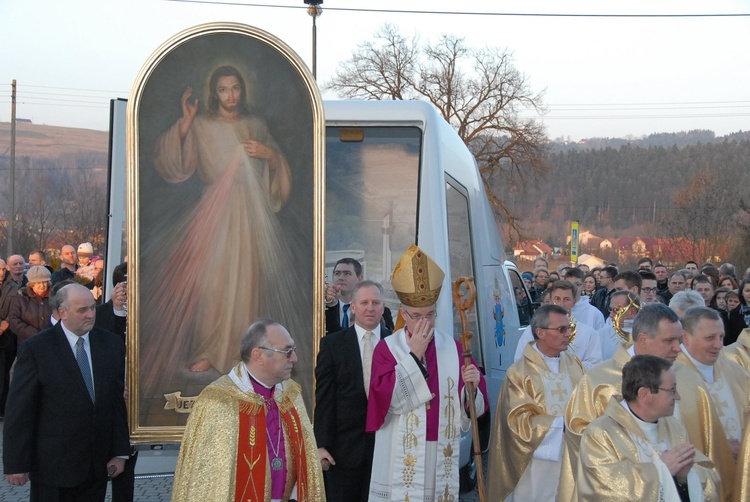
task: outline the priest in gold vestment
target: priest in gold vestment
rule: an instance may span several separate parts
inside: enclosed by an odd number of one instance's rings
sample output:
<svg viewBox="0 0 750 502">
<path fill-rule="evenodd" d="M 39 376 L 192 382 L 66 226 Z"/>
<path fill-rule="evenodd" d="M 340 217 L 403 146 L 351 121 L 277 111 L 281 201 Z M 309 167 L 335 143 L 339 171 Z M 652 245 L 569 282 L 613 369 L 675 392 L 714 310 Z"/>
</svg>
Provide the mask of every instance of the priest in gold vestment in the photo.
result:
<svg viewBox="0 0 750 502">
<path fill-rule="evenodd" d="M 584 370 L 581 362 L 574 356 L 566 353 L 571 333 L 570 320 L 565 309 L 556 305 L 544 305 L 535 312 L 530 324 L 536 341 L 526 346 L 522 358 L 512 365 L 505 376 L 498 400 L 489 455 L 488 500 L 497 501 L 507 500 L 544 502 L 554 500 L 560 475 L 560 461 L 563 443 L 563 413 L 572 389 L 583 375 Z"/>
<path fill-rule="evenodd" d="M 296 500 L 310 502 L 325 501 L 321 466 L 314 437 L 298 384 L 290 379 L 292 368 L 297 361 L 294 342 L 285 328 L 269 319 L 262 319 L 253 323 L 242 338 L 241 347 L 242 362 L 229 373 L 205 388 L 195 402 L 185 430 L 175 473 L 172 497 L 173 502 L 193 501 L 231 502 L 236 500 L 259 502 Z"/>
<path fill-rule="evenodd" d="M 635 500 L 639 501 L 676 502 L 688 499 L 694 501 L 720 501 L 720 479 L 711 461 L 690 443 L 686 429 L 673 415 L 679 395 L 676 376 L 669 361 L 653 356 L 634 356 L 625 366 L 622 373 L 622 397 L 613 397 L 608 404 L 604 414 L 590 423 L 581 438 L 579 462 L 576 469 L 575 496 L 577 500 L 601 502 Z"/>
<path fill-rule="evenodd" d="M 750 328 L 745 328 L 740 334 L 737 341 L 728 346 L 725 346 L 721 351 L 721 355 L 737 363 L 747 371 L 750 371 Z"/>
<path fill-rule="evenodd" d="M 567 502 L 574 500 L 574 471 L 577 465 L 580 439 L 588 424 L 604 413 L 612 397 L 621 395 L 622 368 L 634 355 L 652 355 L 674 362 L 680 351 L 679 340 L 682 333 L 682 326 L 676 314 L 666 306 L 659 304 L 648 304 L 639 311 L 633 323 L 633 345 L 623 345 L 618 348 L 611 359 L 603 362 L 587 372 L 574 390 L 565 413 L 565 449 L 563 457 L 560 484 L 557 500 Z M 675 414 L 687 429 L 690 440 L 697 450 L 706 454 L 719 468 L 723 465 L 716 459 L 726 459 L 730 452 L 722 431 L 718 413 L 713 404 L 703 381 L 682 364 L 675 364 L 673 369 L 678 376 L 682 398 Z M 724 500 L 728 500 L 731 486 L 721 485 L 728 491 L 724 495 Z M 723 479 L 726 474 L 719 469 Z"/>
<path fill-rule="evenodd" d="M 683 351 L 677 359 L 690 369 L 703 380 L 718 412 L 722 428 L 734 458 L 729 457 L 715 462 L 721 470 L 723 483 L 732 483 L 730 476 L 748 477 L 750 472 L 735 471 L 731 475 L 725 471 L 734 471 L 734 460 L 738 455 L 744 431 L 750 411 L 750 375 L 736 363 L 719 355 L 723 349 L 724 325 L 718 312 L 713 309 L 705 307 L 692 307 L 685 312 L 682 318 L 684 332 L 683 341 Z"/>
</svg>

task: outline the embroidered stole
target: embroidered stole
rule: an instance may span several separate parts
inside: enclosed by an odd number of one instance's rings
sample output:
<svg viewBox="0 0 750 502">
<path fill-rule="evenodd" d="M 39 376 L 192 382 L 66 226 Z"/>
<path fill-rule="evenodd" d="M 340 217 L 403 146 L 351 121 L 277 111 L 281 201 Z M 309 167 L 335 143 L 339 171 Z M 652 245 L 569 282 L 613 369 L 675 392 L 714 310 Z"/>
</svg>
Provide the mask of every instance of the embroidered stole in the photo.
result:
<svg viewBox="0 0 750 502">
<path fill-rule="evenodd" d="M 430 401 L 430 406 L 440 406 L 437 448 L 437 463 L 434 484 L 436 493 L 442 494 L 439 500 L 452 500 L 452 494 L 457 494 L 459 489 L 458 465 L 462 410 L 458 391 L 460 370 L 458 354 L 454 340 L 444 335 L 440 336 L 436 332 L 435 343 L 439 381 L 439 396 Z M 392 469 L 394 474 L 391 489 L 391 500 L 423 500 L 426 475 L 426 406 L 423 404 L 400 417 L 393 450 Z M 392 336 L 384 339 L 396 360 L 410 358 L 409 349 L 404 336 L 396 337 Z"/>
<path fill-rule="evenodd" d="M 262 398 L 258 396 L 253 402 L 241 402 L 239 409 L 239 436 L 237 452 L 235 502 L 260 502 L 266 500 L 266 494 L 270 494 L 271 487 L 269 462 L 267 450 L 265 409 Z M 287 480 L 285 490 L 285 495 L 289 494 L 296 480 L 298 500 L 306 500 L 308 495 L 306 453 L 300 418 L 289 396 L 284 395 L 281 401 L 277 401 L 280 418 L 284 426 L 279 433 L 283 435 L 286 447 Z"/>
</svg>

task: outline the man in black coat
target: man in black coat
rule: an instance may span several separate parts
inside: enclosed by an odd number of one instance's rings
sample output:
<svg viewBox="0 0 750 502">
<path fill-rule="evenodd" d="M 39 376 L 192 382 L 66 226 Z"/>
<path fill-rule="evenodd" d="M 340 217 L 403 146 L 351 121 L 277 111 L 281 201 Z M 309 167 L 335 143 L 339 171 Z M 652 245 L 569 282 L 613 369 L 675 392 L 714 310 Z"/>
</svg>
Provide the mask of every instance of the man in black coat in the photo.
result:
<svg viewBox="0 0 750 502">
<path fill-rule="evenodd" d="M 13 485 L 22 485 L 31 479 L 31 501 L 81 500 L 90 501 L 105 500 L 107 476 L 115 477 L 119 475 L 130 452 L 126 409 L 124 395 L 125 346 L 117 335 L 94 327 L 96 302 L 88 289 L 78 284 L 71 284 L 58 291 L 60 322 L 29 339 L 20 349 L 9 394 L 3 438 L 3 462 L 7 481 Z"/>
<path fill-rule="evenodd" d="M 382 287 L 377 283 L 368 280 L 357 283 L 352 295 L 351 307 L 354 318 L 354 325 L 344 330 L 327 335 L 322 339 L 316 366 L 316 405 L 314 415 L 314 430 L 319 453 L 325 469 L 330 466 L 326 474 L 327 501 L 367 501 L 368 497 L 374 445 L 374 434 L 365 432 L 370 371 L 373 351 L 376 344 L 391 332 L 380 324 L 383 313 Z"/>
<path fill-rule="evenodd" d="M 122 263 L 114 268 L 112 276 L 113 287 L 110 299 L 96 308 L 96 317 L 95 326 L 117 334 L 125 341 L 127 320 L 126 314 L 127 286 L 127 263 Z M 138 451 L 131 447 L 131 454 L 125 465 L 123 473 L 112 480 L 112 502 L 132 502 L 134 498 L 135 468 L 138 455 Z"/>
</svg>

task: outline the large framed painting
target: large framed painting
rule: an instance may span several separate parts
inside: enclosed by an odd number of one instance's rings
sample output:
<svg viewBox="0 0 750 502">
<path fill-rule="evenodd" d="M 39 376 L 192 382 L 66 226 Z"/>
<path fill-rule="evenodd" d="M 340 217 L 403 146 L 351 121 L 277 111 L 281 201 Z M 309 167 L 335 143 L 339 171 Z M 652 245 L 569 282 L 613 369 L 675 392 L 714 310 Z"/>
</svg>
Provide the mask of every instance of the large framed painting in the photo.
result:
<svg viewBox="0 0 750 502">
<path fill-rule="evenodd" d="M 324 286 L 323 237 L 324 121 L 322 103 L 315 81 L 300 58 L 281 41 L 261 30 L 238 24 L 207 24 L 184 31 L 163 44 L 142 68 L 128 102 L 128 258 L 128 378 L 131 433 L 134 442 L 179 441 L 195 398 L 203 388 L 240 362 L 240 339 L 251 323 L 258 318 L 273 318 L 288 329 L 296 343 L 298 362 L 293 376 L 302 386 L 310 411 L 312 407 L 314 358 L 323 328 L 322 311 Z"/>
</svg>

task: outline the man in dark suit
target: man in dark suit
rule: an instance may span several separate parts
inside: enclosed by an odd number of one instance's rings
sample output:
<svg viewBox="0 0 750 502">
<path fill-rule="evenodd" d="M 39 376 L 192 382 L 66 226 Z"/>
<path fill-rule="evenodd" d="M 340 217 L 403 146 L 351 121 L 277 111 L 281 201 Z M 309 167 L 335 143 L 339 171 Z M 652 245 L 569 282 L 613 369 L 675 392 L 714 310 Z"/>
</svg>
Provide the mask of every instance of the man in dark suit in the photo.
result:
<svg viewBox="0 0 750 502">
<path fill-rule="evenodd" d="M 316 366 L 316 404 L 314 416 L 314 431 L 323 468 L 330 467 L 326 474 L 327 500 L 332 501 L 367 501 L 374 446 L 374 434 L 365 432 L 370 371 L 373 349 L 379 340 L 391 333 L 380 324 L 383 313 L 382 285 L 368 280 L 360 282 L 354 286 L 351 303 L 354 325 L 344 330 L 328 335 L 322 339 Z"/>
<path fill-rule="evenodd" d="M 125 349 L 123 341 L 116 335 L 94 327 L 96 302 L 88 289 L 78 284 L 70 284 L 58 292 L 60 322 L 34 336 L 21 346 L 11 384 L 3 437 L 3 461 L 7 481 L 13 485 L 22 485 L 31 479 L 31 501 L 104 501 L 107 478 L 119 476 L 130 451 L 124 392 Z"/>
</svg>

